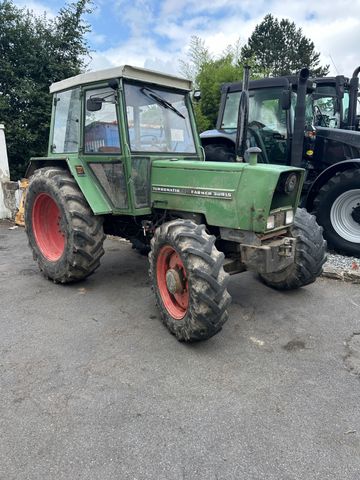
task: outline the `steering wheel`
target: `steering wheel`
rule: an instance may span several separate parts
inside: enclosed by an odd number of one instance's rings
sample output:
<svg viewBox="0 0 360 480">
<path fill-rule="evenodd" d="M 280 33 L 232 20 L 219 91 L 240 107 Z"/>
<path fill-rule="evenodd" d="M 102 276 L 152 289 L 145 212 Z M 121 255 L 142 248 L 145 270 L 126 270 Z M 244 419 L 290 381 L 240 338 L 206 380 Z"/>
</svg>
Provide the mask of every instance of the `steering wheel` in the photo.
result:
<svg viewBox="0 0 360 480">
<path fill-rule="evenodd" d="M 144 140 L 142 139 L 149 138 L 150 138 L 150 141 L 151 145 L 157 146 L 158 144 L 160 147 L 160 140 L 156 135 L 152 134 L 145 134 L 140 136 L 140 143 L 147 143 L 142 141 Z"/>
<path fill-rule="evenodd" d="M 251 127 L 255 127 L 259 129 L 264 128 L 266 125 L 256 120 L 252 120 L 254 121 L 249 122 L 248 127 L 253 128 Z"/>
<path fill-rule="evenodd" d="M 255 140 L 256 146 L 258 146 L 261 150 L 262 151 L 260 155 L 263 157 L 263 163 L 269 163 L 269 161 L 265 145 L 263 139 L 261 135 L 256 128 L 249 127 L 248 130 Z M 257 122 L 255 123 L 259 123 L 261 122 Z"/>
<path fill-rule="evenodd" d="M 328 116 L 323 114 L 319 106 L 318 105 L 314 105 L 314 114 L 316 111 L 316 116 L 319 120 L 319 123 L 316 124 L 319 126 L 328 127 L 329 122 L 329 118 Z"/>
</svg>

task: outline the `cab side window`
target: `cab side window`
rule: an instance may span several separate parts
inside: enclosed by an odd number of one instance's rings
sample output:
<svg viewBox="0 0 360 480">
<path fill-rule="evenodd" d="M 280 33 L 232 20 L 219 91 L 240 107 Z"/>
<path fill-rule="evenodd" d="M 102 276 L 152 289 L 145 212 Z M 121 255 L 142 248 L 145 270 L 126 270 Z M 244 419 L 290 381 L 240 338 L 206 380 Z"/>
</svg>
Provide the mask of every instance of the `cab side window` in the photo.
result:
<svg viewBox="0 0 360 480">
<path fill-rule="evenodd" d="M 75 89 L 57 93 L 54 99 L 55 109 L 53 136 L 51 151 L 55 153 L 73 153 L 78 152 L 80 131 L 79 129 L 80 109 L 80 89 L 76 88 Z"/>
<path fill-rule="evenodd" d="M 100 154 L 104 153 L 108 154 L 121 152 L 116 103 L 115 92 L 106 88 L 102 89 L 92 90 L 86 92 L 85 124 L 84 133 L 84 149 L 86 154 Z"/>
</svg>

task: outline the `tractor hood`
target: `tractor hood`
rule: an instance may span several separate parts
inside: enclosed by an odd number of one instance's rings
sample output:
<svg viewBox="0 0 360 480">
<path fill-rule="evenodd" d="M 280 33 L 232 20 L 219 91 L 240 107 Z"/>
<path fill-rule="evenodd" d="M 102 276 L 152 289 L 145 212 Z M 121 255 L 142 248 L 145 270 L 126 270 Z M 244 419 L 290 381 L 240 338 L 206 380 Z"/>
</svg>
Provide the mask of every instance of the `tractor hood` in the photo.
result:
<svg viewBox="0 0 360 480">
<path fill-rule="evenodd" d="M 239 163 L 205 162 L 178 160 L 155 160 L 152 165 L 152 181 L 151 192 L 152 204 L 156 208 L 199 213 L 204 215 L 209 225 L 255 231 L 261 233 L 265 232 L 267 219 L 271 210 L 290 208 L 296 209 L 298 203 L 303 180 L 303 170 L 274 165 Z M 279 187 L 282 179 L 294 172 L 297 177 L 297 186 L 291 194 L 284 193 Z M 243 205 L 249 205 L 248 209 L 243 209 Z"/>
</svg>

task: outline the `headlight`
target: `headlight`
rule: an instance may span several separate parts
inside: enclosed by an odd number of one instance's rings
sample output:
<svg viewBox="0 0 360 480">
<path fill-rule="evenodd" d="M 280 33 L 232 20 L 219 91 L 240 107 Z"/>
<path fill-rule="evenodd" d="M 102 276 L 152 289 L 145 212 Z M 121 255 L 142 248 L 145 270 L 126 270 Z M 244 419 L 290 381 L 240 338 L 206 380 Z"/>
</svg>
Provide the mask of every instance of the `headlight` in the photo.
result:
<svg viewBox="0 0 360 480">
<path fill-rule="evenodd" d="M 271 229 L 275 228 L 275 217 L 274 215 L 270 215 L 267 220 L 267 230 L 271 230 Z"/>
<path fill-rule="evenodd" d="M 295 173 L 293 172 L 289 174 L 285 173 L 282 174 L 278 183 L 276 190 L 280 193 L 290 194 L 295 191 L 298 185 L 298 180 L 299 176 Z"/>
<path fill-rule="evenodd" d="M 279 211 L 275 211 L 269 215 L 267 219 L 266 230 L 271 230 L 276 228 L 276 229 L 292 224 L 294 220 L 294 213 L 292 209 L 290 209 L 285 211 L 283 210 Z"/>
<path fill-rule="evenodd" d="M 294 219 L 294 215 L 293 210 L 287 210 L 285 214 L 285 224 L 288 225 L 293 223 Z"/>
<path fill-rule="evenodd" d="M 285 181 L 284 185 L 284 189 L 285 193 L 289 194 L 293 192 L 295 189 L 297 185 L 297 175 L 294 173 L 293 173 L 289 175 L 288 176 Z"/>
</svg>

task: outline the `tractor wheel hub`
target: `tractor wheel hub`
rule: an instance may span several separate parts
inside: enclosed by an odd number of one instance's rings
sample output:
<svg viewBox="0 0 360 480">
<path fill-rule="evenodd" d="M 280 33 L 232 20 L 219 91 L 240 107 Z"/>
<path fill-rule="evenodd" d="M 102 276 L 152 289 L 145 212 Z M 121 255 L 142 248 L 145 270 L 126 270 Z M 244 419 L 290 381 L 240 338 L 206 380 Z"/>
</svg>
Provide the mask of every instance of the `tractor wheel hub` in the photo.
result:
<svg viewBox="0 0 360 480">
<path fill-rule="evenodd" d="M 173 295 L 177 293 L 182 293 L 184 289 L 182 280 L 178 271 L 174 269 L 169 269 L 166 273 L 166 283 L 168 291 Z"/>
<path fill-rule="evenodd" d="M 351 215 L 354 221 L 360 225 L 360 204 L 357 205 L 357 206 L 353 208 Z"/>
</svg>

